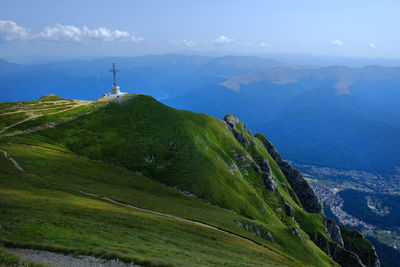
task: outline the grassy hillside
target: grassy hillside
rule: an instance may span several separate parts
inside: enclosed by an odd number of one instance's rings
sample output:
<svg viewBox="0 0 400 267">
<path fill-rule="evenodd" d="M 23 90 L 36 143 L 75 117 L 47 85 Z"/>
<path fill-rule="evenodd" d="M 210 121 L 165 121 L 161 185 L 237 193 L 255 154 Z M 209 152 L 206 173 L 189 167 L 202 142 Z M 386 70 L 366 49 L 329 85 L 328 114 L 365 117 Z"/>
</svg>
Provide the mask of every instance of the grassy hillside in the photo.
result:
<svg viewBox="0 0 400 267">
<path fill-rule="evenodd" d="M 322 215 L 305 213 L 279 168 L 267 151 L 262 142 L 242 126 L 241 132 L 251 141 L 251 145 L 246 147 L 239 143 L 224 122 L 210 116 L 172 109 L 147 96 L 132 96 L 121 101 L 100 104 L 87 102 L 79 108 L 84 116 L 71 115 L 70 110 L 41 117 L 40 121 L 33 119 L 9 128 L 0 139 L 0 149 L 9 153 L 25 171 L 19 171 L 6 157 L 1 157 L 0 209 L 3 215 L 1 219 L 0 241 L 7 245 L 35 247 L 52 250 L 119 258 L 144 263 L 184 265 L 297 265 L 330 266 L 335 263 L 308 238 L 308 234 L 317 234 L 326 238 Z M 80 193 L 81 191 L 104 196 L 123 203 L 207 224 L 225 230 L 223 232 L 167 217 L 133 209 Z M 266 190 L 261 172 L 255 168 L 253 163 L 262 159 L 269 159 L 273 177 L 277 180 L 278 187 L 276 191 Z M 283 207 L 285 202 L 292 206 L 295 212 L 295 220 L 287 215 Z M 47 127 L 53 121 L 53 127 Z"/>
</svg>

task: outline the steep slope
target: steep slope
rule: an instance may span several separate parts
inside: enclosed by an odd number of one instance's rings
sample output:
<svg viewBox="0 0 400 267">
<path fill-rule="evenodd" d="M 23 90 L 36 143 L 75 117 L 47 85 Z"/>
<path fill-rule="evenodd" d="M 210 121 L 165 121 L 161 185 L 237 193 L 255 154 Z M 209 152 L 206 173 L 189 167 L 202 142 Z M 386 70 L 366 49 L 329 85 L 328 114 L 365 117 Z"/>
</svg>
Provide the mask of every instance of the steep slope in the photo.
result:
<svg viewBox="0 0 400 267">
<path fill-rule="evenodd" d="M 79 253 L 95 253 L 94 244 L 87 242 L 80 247 L 73 240 L 80 237 L 63 231 L 63 224 L 57 216 L 50 224 L 58 225 L 50 237 L 43 233 L 47 227 L 33 229 L 44 237 L 34 243 L 27 230 L 31 223 L 18 223 L 13 219 L 21 208 L 30 208 L 24 197 L 36 192 L 35 176 L 46 185 L 41 192 L 50 196 L 44 200 L 53 203 L 49 210 L 60 211 L 57 207 L 62 201 L 79 197 L 74 203 L 86 202 L 81 191 L 104 196 L 123 203 L 203 223 L 224 230 L 225 235 L 232 233 L 243 242 L 251 240 L 260 251 L 260 258 L 237 262 L 244 265 L 259 265 L 254 262 L 264 257 L 272 259 L 264 265 L 278 264 L 328 266 L 334 263 L 327 255 L 343 265 L 363 266 L 357 255 L 343 248 L 339 241 L 328 227 L 315 194 L 298 172 L 283 161 L 265 137 L 259 134 L 255 137 L 235 115 L 227 115 L 224 122 L 207 115 L 172 109 L 147 96 L 137 95 L 106 103 L 91 103 L 86 106 L 90 111 L 82 111 L 83 116 L 75 116 L 69 120 L 62 116 L 62 121 L 34 131 L 42 121 L 48 124 L 49 119 L 20 124 L 15 128 L 11 127 L 0 139 L 0 148 L 10 154 L 26 173 L 18 174 L 31 177 L 17 189 L 11 179 L 4 178 L 3 202 L 12 196 L 16 200 L 7 203 L 5 211 L 9 214 L 1 224 L 7 223 L 7 230 L 0 235 L 2 241 L 16 246 L 27 245 L 54 249 L 54 245 L 60 245 L 70 250 L 77 246 Z M 176 234 L 176 241 L 162 242 L 151 240 L 161 249 L 164 244 L 171 251 L 167 243 L 180 244 L 180 248 L 169 255 L 155 251 L 149 254 L 146 248 L 131 244 L 125 249 L 101 237 L 98 243 L 104 250 L 115 250 L 121 258 L 134 254 L 141 259 L 164 259 L 174 264 L 188 264 L 188 257 L 177 256 L 180 249 L 202 261 L 208 252 L 202 247 L 201 253 L 193 254 L 196 249 L 185 242 L 197 239 L 178 232 L 170 234 L 170 238 Z M 88 212 L 85 208 L 101 204 L 88 203 L 79 207 L 75 205 L 65 216 Z M 213 233 L 210 229 L 203 240 L 194 243 L 209 244 L 213 239 Z M 228 262 L 229 255 L 226 251 L 233 251 L 234 247 L 216 250 L 224 254 L 220 260 Z M 100 234 L 116 223 L 95 213 L 106 221 L 104 229 L 98 229 Z M 160 235 L 166 228 L 150 225 L 145 232 L 154 227 Z M 100 209 L 112 212 L 117 212 L 114 207 L 108 206 Z M 96 225 L 89 219 L 78 224 Z M 217 259 L 211 259 L 207 265 L 217 265 Z M 31 218 L 40 218 L 41 213 L 33 213 Z M 13 235 L 19 236 L 18 240 L 10 241 Z M 122 237 L 118 242 L 126 244 Z M 60 192 L 59 197 L 52 190 Z M 28 196 L 33 200 L 37 196 Z M 121 220 L 128 220 L 122 215 Z M 30 186 L 33 191 L 28 194 Z"/>
</svg>

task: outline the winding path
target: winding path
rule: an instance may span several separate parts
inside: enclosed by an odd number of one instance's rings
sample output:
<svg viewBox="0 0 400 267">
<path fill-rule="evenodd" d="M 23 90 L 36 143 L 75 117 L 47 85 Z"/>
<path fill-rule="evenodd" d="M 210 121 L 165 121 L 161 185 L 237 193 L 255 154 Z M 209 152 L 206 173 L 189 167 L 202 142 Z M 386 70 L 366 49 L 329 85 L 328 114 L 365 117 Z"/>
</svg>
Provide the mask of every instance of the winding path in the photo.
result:
<svg viewBox="0 0 400 267">
<path fill-rule="evenodd" d="M 27 121 L 45 116 L 51 115 L 67 111 L 77 108 L 81 106 L 87 105 L 88 104 L 84 104 L 80 103 L 82 104 L 77 104 L 70 106 L 67 108 L 60 111 L 58 111 L 51 113 L 39 115 L 32 115 L 28 118 L 11 125 L 10 125 L 6 127 L 1 130 L 0 129 L 0 134 L 1 134 L 7 130 L 11 128 Z M 28 110 L 27 112 L 29 112 Z"/>
</svg>

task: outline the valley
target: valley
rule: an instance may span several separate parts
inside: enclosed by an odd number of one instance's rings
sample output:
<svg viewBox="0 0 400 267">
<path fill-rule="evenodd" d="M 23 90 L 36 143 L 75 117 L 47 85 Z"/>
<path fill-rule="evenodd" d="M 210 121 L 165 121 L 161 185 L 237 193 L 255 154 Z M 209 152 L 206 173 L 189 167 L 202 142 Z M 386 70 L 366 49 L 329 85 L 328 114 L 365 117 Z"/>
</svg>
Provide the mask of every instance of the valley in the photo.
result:
<svg viewBox="0 0 400 267">
<path fill-rule="evenodd" d="M 400 227 L 395 223 L 398 219 L 391 219 L 387 217 L 392 213 L 396 216 L 399 212 L 395 210 L 399 206 L 398 201 L 389 208 L 388 201 L 377 200 L 382 198 L 387 199 L 393 198 L 397 199 L 400 194 L 400 190 L 398 187 L 398 176 L 382 177 L 364 171 L 346 170 L 342 170 L 325 167 L 320 167 L 312 165 L 298 164 L 290 162 L 303 172 L 307 180 L 316 192 L 324 205 L 325 214 L 335 219 L 340 223 L 359 230 L 368 237 L 387 245 L 399 251 L 397 257 L 400 255 Z M 364 206 L 363 210 L 368 213 L 368 218 L 358 211 Z M 390 221 L 384 225 L 381 224 L 378 218 L 385 222 Z M 376 197 L 377 195 L 382 197 Z"/>
</svg>

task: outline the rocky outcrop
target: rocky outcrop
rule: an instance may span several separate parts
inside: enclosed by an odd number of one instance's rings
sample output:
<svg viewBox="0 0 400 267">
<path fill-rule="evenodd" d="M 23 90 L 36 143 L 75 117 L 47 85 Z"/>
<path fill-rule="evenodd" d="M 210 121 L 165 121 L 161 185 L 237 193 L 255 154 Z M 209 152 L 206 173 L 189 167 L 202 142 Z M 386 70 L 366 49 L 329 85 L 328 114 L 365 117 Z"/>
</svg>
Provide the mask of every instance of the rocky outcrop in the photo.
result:
<svg viewBox="0 0 400 267">
<path fill-rule="evenodd" d="M 324 217 L 325 233 L 313 232 L 307 233 L 311 240 L 334 260 L 342 266 L 368 267 L 379 267 L 379 261 L 373 248 L 366 251 L 364 251 L 362 246 L 352 243 L 346 243 L 346 240 L 342 236 L 341 228 L 332 219 Z M 288 162 L 283 160 L 278 152 L 272 144 L 261 134 L 257 134 L 255 137 L 261 140 L 268 152 L 278 165 L 293 190 L 290 190 L 293 199 L 302 206 L 305 211 L 312 213 L 323 214 L 323 207 L 318 197 L 298 169 L 292 167 Z M 262 171 L 262 178 L 267 189 L 274 192 L 278 189 L 278 183 L 272 175 L 272 171 L 268 160 L 258 156 L 254 158 L 250 155 L 248 159 L 244 155 L 235 154 L 235 158 L 240 169 L 252 167 L 257 172 Z M 255 141 L 250 136 L 250 132 L 246 130 L 245 126 L 235 115 L 229 114 L 225 116 L 224 121 L 239 143 L 248 150 L 253 145 L 257 148 Z M 295 219 L 295 209 L 283 199 L 283 205 L 286 215 Z M 292 226 L 291 229 L 292 233 L 302 239 L 302 235 L 296 227 Z"/>
<path fill-rule="evenodd" d="M 291 226 L 290 228 L 292 232 L 292 234 L 293 234 L 299 237 L 300 238 L 302 238 L 300 231 L 294 226 Z"/>
<path fill-rule="evenodd" d="M 285 201 L 284 202 L 284 203 L 286 215 L 292 218 L 294 218 L 295 214 L 295 210 L 294 209 L 290 204 Z"/>
<path fill-rule="evenodd" d="M 344 248 L 353 252 L 357 254 L 360 258 L 364 265 L 370 267 L 380 267 L 380 262 L 375 249 L 371 242 L 364 237 L 361 233 L 355 230 L 350 229 L 342 225 L 340 227 L 344 243 Z"/>
<path fill-rule="evenodd" d="M 326 230 L 327 230 L 327 236 L 333 241 L 337 243 L 341 246 L 344 247 L 344 244 L 340 229 L 339 227 L 334 220 L 330 218 L 326 218 L 324 222 Z"/>
<path fill-rule="evenodd" d="M 278 185 L 274 177 L 270 176 L 272 175 L 265 172 L 262 175 L 263 180 L 265 185 L 268 190 L 273 191 L 277 190 L 278 186 Z"/>
<path fill-rule="evenodd" d="M 346 267 L 365 267 L 365 266 L 360 259 L 359 256 L 352 252 L 345 249 L 337 244 L 332 242 L 331 244 L 330 242 L 330 255 L 334 261 L 340 264 L 341 266 Z"/>
<path fill-rule="evenodd" d="M 245 147 L 247 148 L 250 146 L 251 142 L 240 130 L 245 131 L 247 130 L 245 126 L 242 123 L 243 129 L 238 129 L 240 124 L 240 120 L 234 115 L 232 114 L 228 114 L 224 117 L 224 121 L 228 126 L 232 132 L 234 136 L 238 141 L 241 144 Z"/>
<path fill-rule="evenodd" d="M 236 127 L 240 122 L 240 121 L 237 117 L 232 114 L 228 114 L 224 117 L 224 121 L 231 129 L 235 129 Z"/>
<path fill-rule="evenodd" d="M 323 213 L 322 205 L 318 197 L 314 191 L 303 177 L 302 173 L 298 169 L 294 168 L 287 162 L 283 160 L 275 148 L 263 135 L 257 134 L 256 136 L 262 141 L 269 153 L 279 166 L 292 188 L 298 197 L 303 207 L 307 212 L 314 213 Z"/>
<path fill-rule="evenodd" d="M 262 177 L 264 181 L 264 183 L 267 189 L 268 189 L 271 191 L 275 191 L 278 187 L 278 185 L 275 179 L 272 175 L 272 173 L 271 169 L 269 165 L 268 159 L 264 159 L 259 162 L 260 169 L 263 171 Z"/>
<path fill-rule="evenodd" d="M 311 240 L 329 256 L 336 262 L 345 267 L 365 267 L 358 255 L 348 250 L 341 246 L 337 243 L 329 239 L 324 235 L 320 233 L 314 232 L 316 233 L 308 233 Z"/>
</svg>

